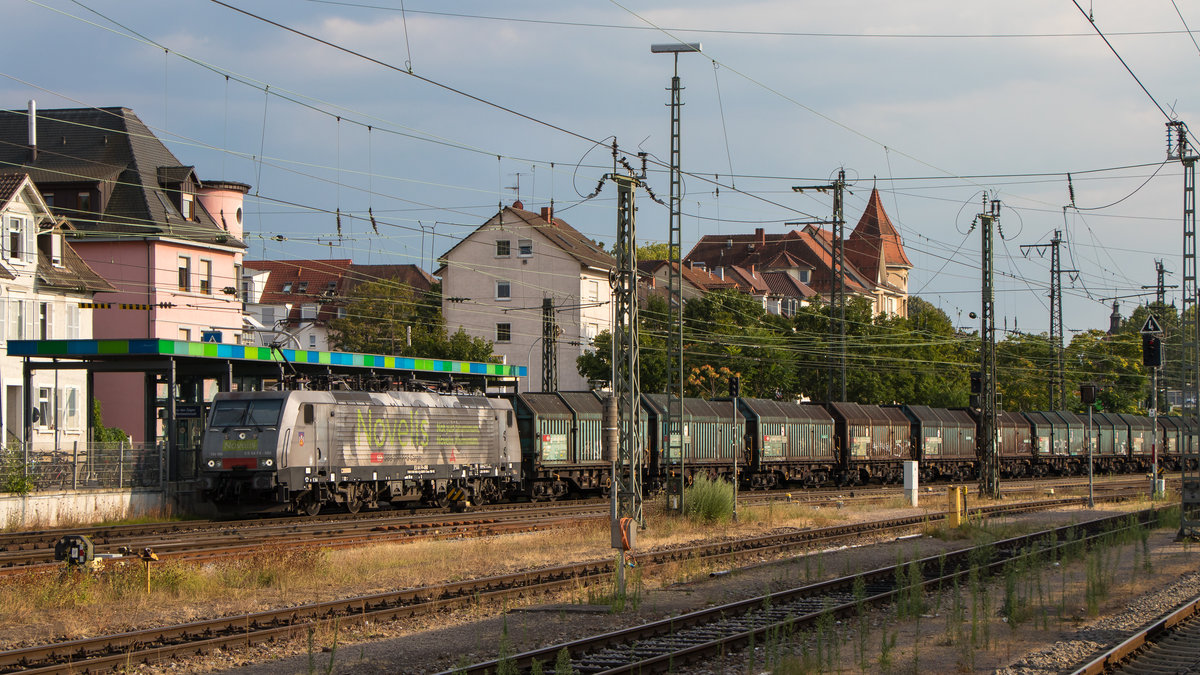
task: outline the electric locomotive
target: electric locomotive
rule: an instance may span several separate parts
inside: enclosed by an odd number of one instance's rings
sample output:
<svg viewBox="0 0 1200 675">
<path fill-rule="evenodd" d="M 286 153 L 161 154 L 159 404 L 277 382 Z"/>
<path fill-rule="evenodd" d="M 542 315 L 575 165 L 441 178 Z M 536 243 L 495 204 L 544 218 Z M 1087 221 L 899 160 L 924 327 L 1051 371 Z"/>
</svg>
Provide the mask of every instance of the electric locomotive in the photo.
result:
<svg viewBox="0 0 1200 675">
<path fill-rule="evenodd" d="M 202 479 L 207 498 L 219 506 L 238 511 L 292 511 L 315 516 L 324 505 L 340 505 L 352 512 L 389 503 L 414 502 L 460 508 L 468 503 L 483 504 L 507 498 L 520 491 L 520 447 L 512 405 L 506 400 L 473 395 L 398 391 L 376 392 L 332 391 L 223 392 L 215 396 L 201 450 Z"/>
</svg>

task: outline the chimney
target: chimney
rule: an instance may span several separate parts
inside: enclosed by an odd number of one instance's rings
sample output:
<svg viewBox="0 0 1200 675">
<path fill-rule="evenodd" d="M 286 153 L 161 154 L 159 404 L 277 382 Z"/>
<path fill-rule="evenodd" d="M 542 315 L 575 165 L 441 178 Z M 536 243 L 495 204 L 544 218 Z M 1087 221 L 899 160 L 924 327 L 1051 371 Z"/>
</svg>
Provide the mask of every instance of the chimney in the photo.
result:
<svg viewBox="0 0 1200 675">
<path fill-rule="evenodd" d="M 756 242 L 760 248 L 765 246 L 765 230 L 762 228 L 755 228 L 755 234 Z"/>
<path fill-rule="evenodd" d="M 715 274 L 719 279 L 724 280 L 724 267 L 717 267 L 714 271 Z"/>
<path fill-rule="evenodd" d="M 36 161 L 37 157 L 37 134 L 36 111 L 36 101 L 32 99 L 28 101 L 28 141 L 30 152 L 30 161 Z"/>
<path fill-rule="evenodd" d="M 756 278 L 757 277 L 756 270 L 756 264 L 752 263 L 750 267 L 751 276 L 752 278 Z"/>
<path fill-rule="evenodd" d="M 551 223 L 553 218 L 553 207 L 541 207 L 540 212 L 541 218 L 548 223 Z"/>
</svg>

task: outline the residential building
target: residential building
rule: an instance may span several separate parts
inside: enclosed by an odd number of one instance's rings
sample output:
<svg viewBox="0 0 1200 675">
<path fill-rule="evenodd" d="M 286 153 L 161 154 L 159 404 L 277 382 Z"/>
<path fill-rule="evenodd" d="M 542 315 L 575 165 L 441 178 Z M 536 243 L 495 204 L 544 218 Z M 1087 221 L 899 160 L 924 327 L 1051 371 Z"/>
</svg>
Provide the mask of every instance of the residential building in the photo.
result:
<svg viewBox="0 0 1200 675">
<path fill-rule="evenodd" d="M 246 261 L 243 266 L 243 289 L 248 323 L 246 340 L 254 344 L 274 344 L 299 349 L 326 351 L 330 349 L 328 321 L 346 316 L 346 308 L 357 285 L 371 281 L 385 281 L 406 286 L 419 293 L 428 293 L 437 280 L 416 265 L 356 265 L 349 259 L 318 260 Z"/>
<path fill-rule="evenodd" d="M 447 251 L 439 260 L 441 267 L 434 274 L 442 279 L 442 310 L 450 333 L 461 327 L 471 335 L 493 341 L 495 353 L 511 365 L 528 365 L 527 389 L 542 389 L 542 355 L 544 316 L 550 316 L 557 330 L 555 357 L 558 390 L 583 390 L 589 385 L 578 373 L 575 360 L 592 346 L 593 339 L 600 332 L 611 329 L 612 297 L 609 277 L 617 262 L 599 246 L 546 208 L 537 213 L 526 211 L 520 201 L 503 209 Z"/>
<path fill-rule="evenodd" d="M 711 272 L 718 277 L 740 279 L 744 287 L 757 288 L 756 277 L 781 272 L 793 277 L 791 281 L 773 277 L 779 295 L 775 298 L 770 291 L 764 295 L 764 307 L 789 307 L 795 299 L 799 307 L 818 294 L 824 302 L 829 302 L 834 281 L 833 266 L 833 244 L 831 231 L 815 225 L 809 225 L 801 230 L 793 230 L 780 234 L 767 234 L 763 228 L 757 228 L 753 234 L 709 235 L 702 237 L 685 258 L 685 263 Z M 872 301 L 874 312 L 907 316 L 907 278 L 912 265 L 905 253 L 900 237 L 884 211 L 877 190 L 873 190 L 867 206 L 857 225 L 844 242 L 844 288 L 848 297 L 865 297 Z"/>
<path fill-rule="evenodd" d="M 0 168 L 28 173 L 41 190 L 46 205 L 72 222 L 71 244 L 86 263 L 114 287 L 97 295 L 97 301 L 150 306 L 150 310 L 106 310 L 95 313 L 94 334 L 100 338 L 162 338 L 191 341 L 236 341 L 242 333 L 242 309 L 237 287 L 242 253 L 242 198 L 249 186 L 231 181 L 203 182 L 191 166 L 183 165 L 131 110 L 123 108 L 36 109 L 32 102 L 27 110 L 0 110 Z M 166 392 L 148 392 L 143 373 L 98 373 L 95 378 L 107 425 L 120 427 L 140 442 L 148 432 L 144 398 Z"/>
<path fill-rule="evenodd" d="M 0 225 L 4 229 L 0 242 L 0 339 L 79 339 L 91 337 L 93 310 L 80 305 L 91 302 L 96 293 L 115 290 L 83 261 L 68 241 L 69 224 L 52 213 L 34 182 L 25 173 L 0 173 Z M 87 378 L 83 370 L 34 371 L 30 390 L 25 392 L 23 358 L 4 355 L 0 357 L 0 425 L 4 430 L 3 446 L 11 448 L 24 440 L 25 413 L 29 409 L 32 419 L 29 439 L 33 450 L 84 450 L 88 439 Z"/>
</svg>

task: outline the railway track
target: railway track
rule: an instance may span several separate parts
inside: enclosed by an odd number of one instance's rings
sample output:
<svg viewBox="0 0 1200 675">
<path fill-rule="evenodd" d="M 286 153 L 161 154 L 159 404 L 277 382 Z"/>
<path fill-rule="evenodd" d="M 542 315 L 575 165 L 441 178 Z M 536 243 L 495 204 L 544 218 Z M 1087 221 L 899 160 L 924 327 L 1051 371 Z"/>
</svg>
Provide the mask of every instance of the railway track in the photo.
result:
<svg viewBox="0 0 1200 675">
<path fill-rule="evenodd" d="M 1098 675 L 1107 672 L 1153 675 L 1175 675 L 1179 673 L 1192 673 L 1200 671 L 1200 595 L 1185 602 L 1181 606 L 1092 660 L 1075 671 L 1073 675 Z"/>
<path fill-rule="evenodd" d="M 265 518 L 234 521 L 187 521 L 20 532 L 0 535 L 0 576 L 50 569 L 59 564 L 54 561 L 54 544 L 65 534 L 80 534 L 90 537 L 96 554 L 103 558 L 119 556 L 121 551 L 140 551 L 149 547 L 161 559 L 210 560 L 248 555 L 268 545 L 280 548 L 316 547 L 345 548 L 377 543 L 470 536 L 487 536 L 561 527 L 582 520 L 608 518 L 608 502 L 602 498 L 577 501 L 495 506 L 466 514 L 455 514 L 387 511 L 365 516 L 361 514 L 312 518 Z M 743 493 L 738 499 L 742 506 L 781 501 L 817 506 L 892 500 L 903 492 L 891 486 L 852 490 L 779 491 Z M 1007 485 L 1008 494 L 1037 493 L 1051 489 L 1077 489 L 1087 484 L 1078 480 L 1058 479 L 1051 481 L 1014 482 Z M 1096 483 L 1099 494 L 1139 484 L 1138 480 L 1123 477 Z"/>
<path fill-rule="evenodd" d="M 612 560 L 600 560 L 482 579 L 386 593 L 239 616 L 18 649 L 0 653 L 0 673 L 20 671 L 34 673 L 90 672 L 140 663 L 154 663 L 219 648 L 235 648 L 303 634 L 321 624 L 349 625 L 365 621 L 380 621 L 481 604 L 494 603 L 611 581 L 615 566 Z M 749 555 L 756 558 L 856 538 L 865 533 L 894 532 L 920 527 L 944 517 L 944 514 L 928 514 L 880 522 L 864 523 L 641 553 L 636 557 L 642 570 L 684 561 L 723 561 Z M 986 515 L 1054 508 L 1081 503 L 1078 498 L 1019 504 L 1005 504 L 972 510 L 977 514 Z M 1118 495 L 1100 498 L 1117 501 Z"/>
<path fill-rule="evenodd" d="M 823 617 L 844 618 L 864 611 L 866 607 L 892 602 L 910 589 L 903 580 L 912 579 L 913 566 L 919 569 L 922 589 L 945 588 L 966 577 L 973 566 L 986 576 L 1001 571 L 1005 564 L 1025 556 L 1042 555 L 1053 548 L 1090 543 L 1113 532 L 1130 526 L 1128 515 L 1121 515 L 968 548 L 941 556 L 935 556 L 753 598 L 513 656 L 505 660 L 510 672 L 530 673 L 535 663 L 543 665 L 556 663 L 563 649 L 570 655 L 573 672 L 584 674 L 604 674 L 668 672 L 695 662 L 716 657 L 771 638 L 813 628 Z M 499 671 L 500 660 L 483 662 L 439 674 L 482 675 Z M 1153 509 L 1136 514 L 1136 522 L 1141 526 L 1155 520 Z M 855 582 L 864 584 L 856 593 Z"/>
</svg>

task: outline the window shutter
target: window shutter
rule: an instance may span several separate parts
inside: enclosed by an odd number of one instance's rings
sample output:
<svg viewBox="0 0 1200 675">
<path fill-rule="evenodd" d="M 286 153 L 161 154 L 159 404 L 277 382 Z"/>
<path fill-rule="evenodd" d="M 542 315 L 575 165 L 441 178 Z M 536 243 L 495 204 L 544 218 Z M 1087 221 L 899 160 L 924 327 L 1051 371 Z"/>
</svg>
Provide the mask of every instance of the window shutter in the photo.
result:
<svg viewBox="0 0 1200 675">
<path fill-rule="evenodd" d="M 79 339 L 80 335 L 80 309 L 77 301 L 70 300 L 66 306 L 67 312 L 67 339 Z"/>
<path fill-rule="evenodd" d="M 49 301 L 46 305 L 46 339 L 54 339 L 57 337 L 55 333 L 55 303 Z"/>
<path fill-rule="evenodd" d="M 37 323 L 38 319 L 37 310 L 37 303 L 32 300 L 23 300 L 25 322 L 23 338 L 28 339 L 35 339 L 38 334 L 37 329 Z"/>
<path fill-rule="evenodd" d="M 36 263 L 37 257 L 36 224 L 30 220 L 26 220 L 23 227 L 24 243 L 22 254 L 23 260 L 28 263 Z"/>
</svg>

